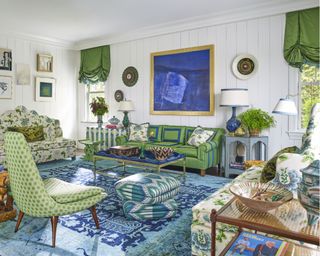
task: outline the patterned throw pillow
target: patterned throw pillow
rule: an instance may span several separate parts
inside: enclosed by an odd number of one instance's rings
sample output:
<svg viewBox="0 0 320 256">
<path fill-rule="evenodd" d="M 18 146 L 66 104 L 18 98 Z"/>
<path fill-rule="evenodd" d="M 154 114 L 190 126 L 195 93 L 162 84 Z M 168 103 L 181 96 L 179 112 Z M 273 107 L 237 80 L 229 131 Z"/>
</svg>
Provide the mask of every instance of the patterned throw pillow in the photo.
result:
<svg viewBox="0 0 320 256">
<path fill-rule="evenodd" d="M 279 156 L 284 153 L 296 153 L 298 150 L 299 149 L 295 146 L 291 146 L 293 147 L 289 147 L 282 149 L 275 154 L 266 164 L 263 169 L 261 174 L 260 181 L 261 182 L 265 183 L 271 180 L 275 177 L 276 169 L 276 163 Z"/>
<path fill-rule="evenodd" d="M 208 130 L 201 127 L 197 127 L 193 132 L 188 141 L 187 144 L 198 147 L 199 146 L 204 143 L 211 139 L 215 134 L 215 131 L 211 130 Z"/>
<path fill-rule="evenodd" d="M 8 131 L 19 132 L 23 134 L 26 139 L 27 142 L 32 142 L 44 140 L 44 135 L 43 126 L 27 126 L 23 127 L 10 127 L 9 126 Z"/>
<path fill-rule="evenodd" d="M 148 133 L 149 123 L 137 124 L 131 123 L 129 127 L 129 141 L 139 141 L 144 142 L 148 141 Z"/>
</svg>

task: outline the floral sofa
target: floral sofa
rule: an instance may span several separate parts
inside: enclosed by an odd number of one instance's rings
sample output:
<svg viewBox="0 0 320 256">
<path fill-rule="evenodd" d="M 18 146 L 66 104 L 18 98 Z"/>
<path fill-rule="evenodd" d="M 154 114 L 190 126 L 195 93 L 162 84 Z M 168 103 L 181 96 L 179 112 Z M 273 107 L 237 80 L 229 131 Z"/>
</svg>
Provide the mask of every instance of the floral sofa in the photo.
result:
<svg viewBox="0 0 320 256">
<path fill-rule="evenodd" d="M 40 115 L 34 110 L 29 111 L 23 106 L 18 106 L 15 110 L 11 110 L 4 113 L 0 116 L 0 164 L 5 164 L 4 135 L 6 131 L 12 127 L 20 127 L 39 126 L 43 126 L 44 136 L 44 140 L 37 141 L 28 143 L 31 149 L 34 160 L 38 163 L 61 159 L 70 157 L 75 160 L 76 152 L 76 142 L 77 141 L 63 138 L 63 134 L 62 130 L 60 126 L 59 120 L 49 118 L 49 117 Z"/>
<path fill-rule="evenodd" d="M 224 187 L 214 193 L 204 200 L 195 205 L 192 210 L 193 218 L 191 229 L 192 245 L 192 255 L 205 256 L 210 255 L 211 245 L 211 227 L 210 214 L 212 209 L 219 210 L 229 201 L 234 197 L 230 192 L 229 188 L 234 182 L 253 181 L 259 181 L 263 167 L 254 166 L 246 171 Z M 298 152 L 299 153 L 285 153 L 280 155 L 276 163 L 276 171 L 275 178 L 270 182 L 280 183 L 289 189 L 292 190 L 296 189 L 297 185 L 301 180 L 300 170 L 311 164 L 312 161 L 320 159 L 320 102 L 319 104 L 315 104 L 312 110 L 308 127 L 302 141 L 302 146 Z M 216 256 L 222 251 L 236 234 L 237 229 L 236 227 L 220 223 L 218 223 L 216 233 Z M 281 180 L 283 176 L 286 180 Z M 296 193 L 293 193 L 296 198 Z"/>
</svg>

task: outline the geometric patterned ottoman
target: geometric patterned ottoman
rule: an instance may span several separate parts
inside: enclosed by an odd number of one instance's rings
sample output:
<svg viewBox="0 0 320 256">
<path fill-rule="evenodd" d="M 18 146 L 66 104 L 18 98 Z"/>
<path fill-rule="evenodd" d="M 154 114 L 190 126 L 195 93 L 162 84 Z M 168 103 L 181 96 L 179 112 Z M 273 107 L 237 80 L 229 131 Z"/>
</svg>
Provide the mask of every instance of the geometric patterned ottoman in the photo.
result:
<svg viewBox="0 0 320 256">
<path fill-rule="evenodd" d="M 115 188 L 118 195 L 124 203 L 123 208 L 126 218 L 140 220 L 153 219 L 168 218 L 173 217 L 176 213 L 178 206 L 173 197 L 178 193 L 181 182 L 179 180 L 173 177 L 159 173 L 139 173 L 127 177 L 116 182 Z"/>
</svg>

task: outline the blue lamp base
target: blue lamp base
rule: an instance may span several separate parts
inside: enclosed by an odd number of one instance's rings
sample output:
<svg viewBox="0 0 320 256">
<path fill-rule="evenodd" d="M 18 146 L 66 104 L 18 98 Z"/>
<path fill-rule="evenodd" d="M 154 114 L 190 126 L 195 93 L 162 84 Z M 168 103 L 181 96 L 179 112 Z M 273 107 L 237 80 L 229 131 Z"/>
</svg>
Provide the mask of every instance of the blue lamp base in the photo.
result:
<svg viewBox="0 0 320 256">
<path fill-rule="evenodd" d="M 236 117 L 236 107 L 232 107 L 232 117 L 228 120 L 226 124 L 226 128 L 230 133 L 234 132 L 240 127 L 241 123 Z"/>
</svg>

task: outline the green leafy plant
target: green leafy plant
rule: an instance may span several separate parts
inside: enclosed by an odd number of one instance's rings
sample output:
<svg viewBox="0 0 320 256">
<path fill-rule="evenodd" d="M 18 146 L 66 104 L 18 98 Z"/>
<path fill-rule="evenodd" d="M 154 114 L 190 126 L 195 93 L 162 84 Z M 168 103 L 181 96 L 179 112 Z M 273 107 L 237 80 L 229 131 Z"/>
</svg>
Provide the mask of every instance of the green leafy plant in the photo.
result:
<svg viewBox="0 0 320 256">
<path fill-rule="evenodd" d="M 90 105 L 91 112 L 96 116 L 103 115 L 107 113 L 108 113 L 108 106 L 105 101 L 104 97 L 95 97 L 97 98 L 93 98 L 92 102 L 88 105 Z"/>
<path fill-rule="evenodd" d="M 275 119 L 266 112 L 260 109 L 258 109 L 252 108 L 240 114 L 238 117 L 242 124 L 244 126 L 250 131 L 256 130 L 260 132 L 265 129 L 272 127 L 274 127 L 276 122 Z"/>
</svg>

